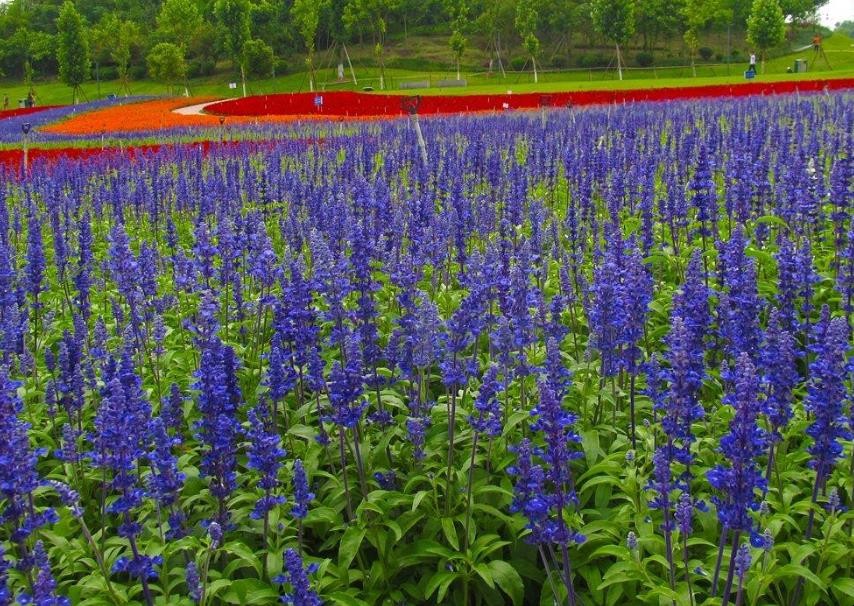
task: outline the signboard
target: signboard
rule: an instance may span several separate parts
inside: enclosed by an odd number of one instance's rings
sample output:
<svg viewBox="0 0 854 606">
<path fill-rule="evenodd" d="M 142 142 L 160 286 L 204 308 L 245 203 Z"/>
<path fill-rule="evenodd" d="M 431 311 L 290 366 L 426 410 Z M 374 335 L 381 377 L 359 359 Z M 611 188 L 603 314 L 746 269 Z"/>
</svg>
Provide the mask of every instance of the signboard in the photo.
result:
<svg viewBox="0 0 854 606">
<path fill-rule="evenodd" d="M 317 95 L 316 97 L 315 95 L 313 102 L 314 102 L 314 106 L 318 108 L 318 109 L 322 108 L 323 104 L 323 96 L 319 95 Z"/>
<path fill-rule="evenodd" d="M 236 89 L 237 87 L 237 83 L 235 82 L 230 82 L 228 85 L 229 89 Z"/>
</svg>

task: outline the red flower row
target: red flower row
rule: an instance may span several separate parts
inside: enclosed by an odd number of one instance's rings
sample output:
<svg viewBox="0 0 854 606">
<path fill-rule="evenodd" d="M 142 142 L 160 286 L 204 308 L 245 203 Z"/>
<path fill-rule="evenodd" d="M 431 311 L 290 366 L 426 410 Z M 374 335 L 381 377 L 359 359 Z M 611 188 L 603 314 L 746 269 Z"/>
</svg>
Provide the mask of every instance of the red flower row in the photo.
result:
<svg viewBox="0 0 854 606">
<path fill-rule="evenodd" d="M 8 110 L 0 111 L 0 120 L 35 113 L 54 108 L 59 106 L 51 105 L 46 105 L 44 106 L 26 108 L 19 108 Z"/>
<path fill-rule="evenodd" d="M 534 109 L 542 106 L 557 107 L 632 102 L 677 100 L 719 97 L 745 96 L 846 89 L 854 87 L 854 79 L 842 79 L 785 81 L 630 90 L 561 92 L 548 94 L 532 93 L 487 95 L 423 96 L 417 113 L 424 115 L 499 111 L 511 109 Z M 356 93 L 352 92 L 280 94 L 249 97 L 225 101 L 210 105 L 205 109 L 207 113 L 229 116 L 304 115 L 335 117 L 401 116 L 405 114 L 404 102 L 406 97 L 398 95 Z"/>
<path fill-rule="evenodd" d="M 207 152 L 213 144 L 209 141 L 174 145 L 167 145 L 151 144 L 121 148 L 109 147 L 104 149 L 92 147 L 87 148 L 81 147 L 52 148 L 46 149 L 38 148 L 30 149 L 28 153 L 28 160 L 31 165 L 42 164 L 51 164 L 63 161 L 77 161 L 116 157 L 123 155 L 131 159 L 144 155 L 155 153 L 164 149 L 185 149 L 190 150 L 194 148 Z M 10 149 L 8 150 L 0 150 L 0 168 L 15 169 L 23 165 L 23 149 Z M 223 145 L 232 145 L 230 142 Z"/>
</svg>

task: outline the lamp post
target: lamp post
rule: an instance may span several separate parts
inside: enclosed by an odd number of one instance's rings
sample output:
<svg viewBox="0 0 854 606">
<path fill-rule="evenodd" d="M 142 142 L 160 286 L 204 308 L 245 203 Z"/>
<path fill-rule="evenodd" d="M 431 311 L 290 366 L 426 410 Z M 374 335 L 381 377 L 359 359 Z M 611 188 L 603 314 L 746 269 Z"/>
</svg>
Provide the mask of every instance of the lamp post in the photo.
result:
<svg viewBox="0 0 854 606">
<path fill-rule="evenodd" d="M 25 175 L 28 173 L 28 156 L 29 136 L 31 129 L 32 123 L 26 122 L 21 125 L 23 136 L 23 171 Z"/>
<path fill-rule="evenodd" d="M 411 120 L 415 130 L 423 164 L 426 168 L 428 164 L 428 159 L 425 141 L 421 130 L 417 112 L 422 99 L 420 95 L 402 97 L 401 102 L 401 108 L 410 115 Z"/>
</svg>

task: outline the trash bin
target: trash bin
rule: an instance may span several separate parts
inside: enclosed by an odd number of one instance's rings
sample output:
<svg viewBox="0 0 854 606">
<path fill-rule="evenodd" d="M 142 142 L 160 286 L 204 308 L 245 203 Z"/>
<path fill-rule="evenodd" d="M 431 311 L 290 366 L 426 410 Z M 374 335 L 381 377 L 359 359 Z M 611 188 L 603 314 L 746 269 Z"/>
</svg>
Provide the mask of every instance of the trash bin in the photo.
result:
<svg viewBox="0 0 854 606">
<path fill-rule="evenodd" d="M 794 73 L 803 73 L 807 72 L 807 61 L 803 59 L 796 59 L 794 62 Z"/>
<path fill-rule="evenodd" d="M 18 107 L 21 108 L 25 108 L 26 104 L 25 106 L 26 100 L 24 99 L 19 99 L 18 103 Z"/>
</svg>

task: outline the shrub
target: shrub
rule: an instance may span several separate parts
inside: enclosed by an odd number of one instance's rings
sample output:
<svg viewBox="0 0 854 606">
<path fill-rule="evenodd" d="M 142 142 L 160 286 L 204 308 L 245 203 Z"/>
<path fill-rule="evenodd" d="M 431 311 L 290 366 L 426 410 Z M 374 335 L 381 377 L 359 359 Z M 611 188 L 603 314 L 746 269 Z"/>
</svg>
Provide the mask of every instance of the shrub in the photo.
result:
<svg viewBox="0 0 854 606">
<path fill-rule="evenodd" d="M 128 71 L 128 75 L 131 80 L 137 80 L 144 79 L 147 75 L 147 69 L 145 64 L 136 64 L 130 66 Z"/>
<path fill-rule="evenodd" d="M 569 61 L 569 57 L 565 55 L 558 55 L 553 58 L 550 63 L 552 67 L 559 68 L 565 68 L 569 67 L 570 63 Z"/>
<path fill-rule="evenodd" d="M 97 70 L 93 65 L 92 76 L 93 79 L 99 79 L 102 81 L 106 81 L 117 80 L 119 77 L 117 66 L 100 66 Z"/>
<path fill-rule="evenodd" d="M 639 52 L 636 56 L 636 61 L 639 67 L 651 67 L 654 63 L 654 57 L 652 53 L 648 52 Z"/>
<path fill-rule="evenodd" d="M 606 55 L 600 52 L 592 52 L 590 53 L 584 53 L 580 55 L 577 60 L 578 66 L 584 68 L 602 67 L 607 66 L 609 59 Z"/>
<path fill-rule="evenodd" d="M 511 69 L 515 71 L 521 71 L 524 67 L 530 67 L 525 65 L 529 62 L 529 57 L 515 57 L 511 59 L 510 64 Z"/>
<path fill-rule="evenodd" d="M 247 74 L 252 77 L 261 78 L 266 78 L 271 77 L 275 60 L 275 56 L 272 47 L 262 40 L 256 39 L 247 42 L 244 47 Z"/>
<path fill-rule="evenodd" d="M 714 54 L 713 48 L 705 47 L 701 47 L 697 50 L 702 60 L 707 61 L 711 59 Z"/>
</svg>

